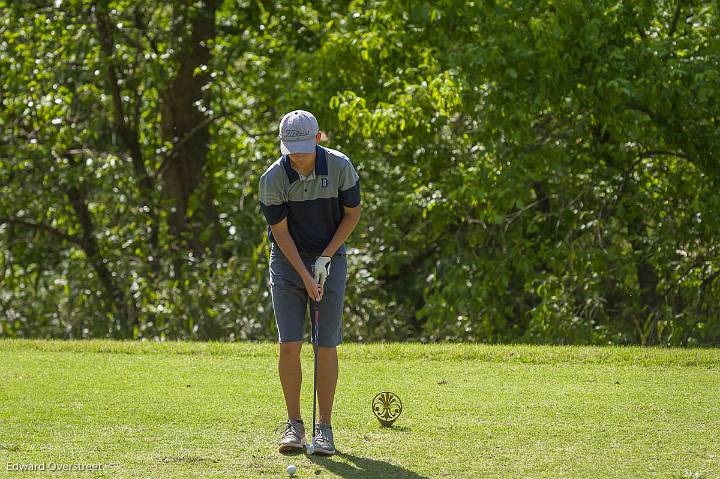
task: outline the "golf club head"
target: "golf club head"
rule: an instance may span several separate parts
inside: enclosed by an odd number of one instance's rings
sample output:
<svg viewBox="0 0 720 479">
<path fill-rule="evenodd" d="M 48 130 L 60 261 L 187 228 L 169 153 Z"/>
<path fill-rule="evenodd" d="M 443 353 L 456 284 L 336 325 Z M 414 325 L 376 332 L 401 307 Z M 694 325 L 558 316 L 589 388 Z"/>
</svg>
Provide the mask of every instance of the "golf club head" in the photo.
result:
<svg viewBox="0 0 720 479">
<path fill-rule="evenodd" d="M 306 448 L 307 454 L 314 454 L 315 447 L 314 442 L 314 438 L 313 441 L 310 443 L 306 443 Z"/>
</svg>

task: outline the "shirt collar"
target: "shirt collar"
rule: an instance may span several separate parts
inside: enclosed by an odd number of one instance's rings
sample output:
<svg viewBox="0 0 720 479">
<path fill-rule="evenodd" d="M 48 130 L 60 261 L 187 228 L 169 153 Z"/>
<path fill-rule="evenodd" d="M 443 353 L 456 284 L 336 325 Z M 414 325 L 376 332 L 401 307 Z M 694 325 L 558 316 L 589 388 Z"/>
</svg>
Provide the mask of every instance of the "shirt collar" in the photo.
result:
<svg viewBox="0 0 720 479">
<path fill-rule="evenodd" d="M 315 177 L 328 175 L 328 169 L 326 153 L 325 149 L 316 144 L 316 155 L 314 171 Z M 301 179 L 299 173 L 292 168 L 290 160 L 287 155 L 283 155 L 281 161 L 291 185 L 294 181 Z M 312 179 L 312 174 L 305 178 Z"/>
<path fill-rule="evenodd" d="M 309 175 L 305 176 L 304 176 L 298 172 L 298 176 L 301 181 L 310 181 L 316 179 L 316 175 L 314 170 L 312 171 L 311 171 Z"/>
</svg>

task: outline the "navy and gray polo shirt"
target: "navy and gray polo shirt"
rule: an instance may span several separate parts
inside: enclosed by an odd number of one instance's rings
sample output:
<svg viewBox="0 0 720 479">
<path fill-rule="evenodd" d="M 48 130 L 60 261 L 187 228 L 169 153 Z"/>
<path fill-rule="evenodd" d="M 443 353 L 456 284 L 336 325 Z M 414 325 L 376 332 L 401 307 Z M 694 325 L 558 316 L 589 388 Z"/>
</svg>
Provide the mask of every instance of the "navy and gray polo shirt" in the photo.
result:
<svg viewBox="0 0 720 479">
<path fill-rule="evenodd" d="M 290 159 L 285 155 L 273 163 L 260 178 L 260 202 L 262 211 L 269 225 L 277 224 L 287 217 L 289 231 L 300 253 L 320 254 L 332 239 L 344 214 L 344 207 L 357 207 L 360 203 L 359 177 L 349 158 L 339 151 L 318 146 L 316 148 L 316 158 L 314 171 L 307 177 L 303 177 L 291 167 Z M 268 237 L 274 243 L 270 227 L 268 227 Z"/>
</svg>

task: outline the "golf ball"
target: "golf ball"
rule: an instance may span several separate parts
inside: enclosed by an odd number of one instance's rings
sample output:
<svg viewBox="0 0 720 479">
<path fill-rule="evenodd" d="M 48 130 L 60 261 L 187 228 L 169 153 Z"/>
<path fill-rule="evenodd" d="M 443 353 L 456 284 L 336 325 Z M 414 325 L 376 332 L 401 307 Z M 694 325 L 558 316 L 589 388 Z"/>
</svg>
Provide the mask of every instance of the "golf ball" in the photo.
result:
<svg viewBox="0 0 720 479">
<path fill-rule="evenodd" d="M 297 467 L 296 466 L 291 464 L 287 468 L 287 472 L 289 476 L 293 476 L 295 475 L 297 471 Z"/>
</svg>

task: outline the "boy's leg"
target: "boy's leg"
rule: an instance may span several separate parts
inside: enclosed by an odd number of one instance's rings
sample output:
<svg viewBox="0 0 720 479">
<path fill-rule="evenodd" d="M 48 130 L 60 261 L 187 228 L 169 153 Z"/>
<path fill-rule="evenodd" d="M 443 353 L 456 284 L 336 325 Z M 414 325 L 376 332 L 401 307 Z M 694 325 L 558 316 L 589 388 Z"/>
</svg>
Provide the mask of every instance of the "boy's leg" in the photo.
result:
<svg viewBox="0 0 720 479">
<path fill-rule="evenodd" d="M 288 419 L 281 433 L 278 443 L 280 452 L 289 452 L 304 448 L 305 440 L 305 427 L 300 414 L 300 393 L 302 378 L 300 363 L 300 352 L 303 341 L 295 341 L 280 344 L 280 351 L 278 364 L 279 374 L 287 407 Z"/>
<path fill-rule="evenodd" d="M 318 385 L 317 385 L 319 412 L 319 422 L 330 425 L 331 421 L 332 409 L 336 387 L 338 376 L 338 368 L 337 349 L 334 347 L 318 347 Z"/>
<path fill-rule="evenodd" d="M 278 366 L 279 374 L 287 409 L 288 419 L 301 420 L 300 403 L 300 396 L 302 380 L 302 372 L 300 360 L 300 354 L 302 346 L 302 341 L 294 341 L 280 344 L 280 348 Z"/>
<path fill-rule="evenodd" d="M 304 334 L 304 326 L 307 303 L 307 295 L 301 279 L 292 266 L 277 248 L 273 246 L 270 259 L 270 279 L 273 307 L 278 331 L 279 349 L 278 370 L 287 409 L 288 419 L 281 434 L 278 444 L 281 453 L 304 448 L 305 440 L 305 430 L 300 411 L 300 394 L 302 379 L 300 355 Z"/>
</svg>

